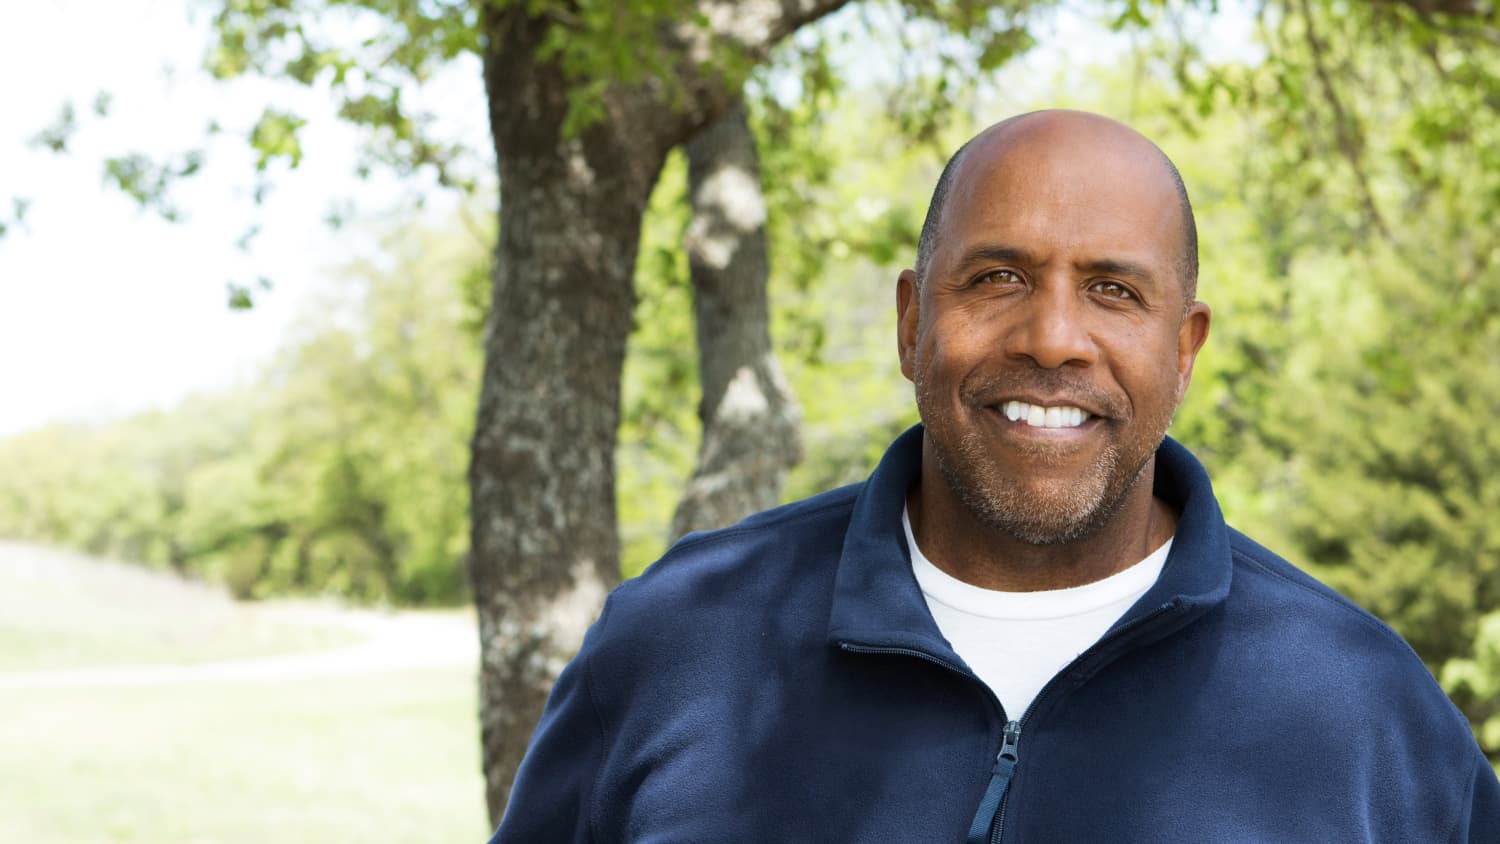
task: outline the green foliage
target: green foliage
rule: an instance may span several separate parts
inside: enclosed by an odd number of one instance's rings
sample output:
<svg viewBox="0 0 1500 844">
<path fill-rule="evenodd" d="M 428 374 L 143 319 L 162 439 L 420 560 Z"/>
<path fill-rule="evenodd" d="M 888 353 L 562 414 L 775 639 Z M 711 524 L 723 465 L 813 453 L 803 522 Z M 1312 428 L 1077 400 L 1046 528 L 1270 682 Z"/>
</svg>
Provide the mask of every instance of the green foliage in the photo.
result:
<svg viewBox="0 0 1500 844">
<path fill-rule="evenodd" d="M 616 455 L 617 481 L 623 572 L 633 576 L 661 554 L 666 539 L 674 506 L 695 464 L 700 426 L 696 411 L 700 393 L 688 261 L 681 246 L 689 220 L 686 159 L 675 151 L 666 164 L 644 219 L 635 275 L 637 302 L 622 381 L 622 421 Z"/>
<path fill-rule="evenodd" d="M 1469 657 L 1450 660 L 1443 669 L 1441 676 L 1443 686 L 1469 713 L 1481 745 L 1490 748 L 1500 747 L 1500 612 L 1492 612 L 1479 619 Z"/>
<path fill-rule="evenodd" d="M 882 91 L 848 91 L 835 102 L 784 107 L 770 99 L 753 110 L 763 151 L 772 265 L 771 292 L 773 338 L 802 409 L 806 459 L 789 475 L 785 497 L 797 498 L 864 478 L 894 435 L 916 421 L 909 386 L 901 375 L 894 351 L 894 295 L 896 275 L 912 258 L 931 185 L 942 162 L 927 146 L 913 146 L 902 135 L 899 117 L 882 113 Z"/>
<path fill-rule="evenodd" d="M 145 154 L 135 153 L 107 158 L 105 162 L 105 182 L 128 196 L 144 209 L 151 210 L 170 222 L 181 218 L 182 212 L 170 198 L 169 191 L 175 181 L 196 174 L 203 166 L 203 153 L 195 150 L 183 154 L 173 161 L 158 164 Z"/>
<path fill-rule="evenodd" d="M 685 95 L 680 69 L 676 65 L 681 60 L 663 47 L 659 33 L 670 25 L 691 22 L 701 25 L 706 23 L 692 0 L 641 0 L 627 5 L 607 0 L 584 0 L 564 3 L 559 0 L 528 0 L 527 12 L 548 21 L 548 28 L 536 51 L 537 59 L 556 63 L 573 86 L 563 129 L 564 135 L 574 135 L 603 118 L 609 89 L 616 85 L 631 86 L 651 78 L 660 88 L 660 96 L 668 107 L 678 107 Z M 731 90 L 738 88 L 750 67 L 730 49 L 719 49 L 708 69 L 725 75 Z"/>
<path fill-rule="evenodd" d="M 1500 608 L 1500 480 L 1500 440 L 1489 423 L 1500 411 L 1500 240 L 1492 221 L 1500 200 L 1500 169 L 1494 153 L 1500 122 L 1486 98 L 1500 72 L 1492 51 L 1475 49 L 1473 28 L 1421 20 L 1402 9 L 1307 2 L 1261 21 L 1269 59 L 1256 65 L 1210 67 L 1177 54 L 1173 77 L 1196 96 L 1185 160 L 1204 225 L 1204 297 L 1216 304 L 1216 327 L 1176 430 L 1209 461 L 1228 512 L 1237 522 L 1392 624 L 1407 638 L 1471 716 L 1489 753 L 1500 754 L 1495 712 L 1492 615 Z"/>
<path fill-rule="evenodd" d="M 1031 29 L 1045 13 L 1061 4 L 1047 0 L 1002 0 L 998 2 L 974 2 L 970 0 L 868 0 L 861 8 L 872 13 L 862 44 L 876 45 L 895 42 L 899 49 L 890 59 L 897 69 L 897 82 L 886 90 L 886 111 L 900 132 L 910 142 L 928 145 L 946 159 L 945 136 L 955 119 L 967 122 L 976 107 L 978 93 L 987 85 L 992 74 L 1036 45 Z"/>
<path fill-rule="evenodd" d="M 231 310 L 247 310 L 253 307 L 256 287 L 261 291 L 269 291 L 272 287 L 272 282 L 264 276 L 259 276 L 253 286 L 231 282 L 226 285 L 228 299 L 227 304 Z"/>
<path fill-rule="evenodd" d="M 439 139 L 430 129 L 434 116 L 403 101 L 402 92 L 426 82 L 443 65 L 479 51 L 478 4 L 439 0 L 223 0 L 213 4 L 215 43 L 204 60 L 206 69 L 219 79 L 227 80 L 251 74 L 327 89 L 336 100 L 341 118 L 370 130 L 370 141 L 355 171 L 366 175 L 379 163 L 405 176 L 430 167 L 440 185 L 472 193 L 477 185 L 470 151 Z M 270 108 L 251 131 L 248 141 L 257 153 L 257 169 L 264 170 L 271 160 L 285 160 L 292 169 L 300 164 L 301 149 L 296 135 L 304 120 L 298 115 Z"/>
<path fill-rule="evenodd" d="M 170 411 L 147 414 L 104 427 L 52 427 L 0 443 L 0 534 L 38 539 L 133 559 L 228 583 L 240 597 L 332 592 L 364 601 L 453 604 L 465 594 L 462 564 L 467 545 L 466 444 L 472 427 L 480 358 L 472 308 L 457 282 L 488 266 L 480 244 L 414 230 L 389 239 L 382 262 L 352 265 L 273 365 L 252 386 L 235 392 L 193 399 Z"/>
<path fill-rule="evenodd" d="M 285 159 L 290 167 L 295 168 L 301 163 L 302 149 L 297 133 L 306 123 L 305 119 L 281 110 L 269 108 L 263 114 L 251 131 L 250 144 L 257 151 L 256 169 L 265 170 L 274 159 Z"/>
<path fill-rule="evenodd" d="M 519 6 L 545 29 L 536 46 L 536 59 L 555 64 L 570 87 L 563 135 L 575 135 L 604 116 L 610 90 L 647 83 L 666 109 L 683 105 L 690 76 L 713 76 L 729 90 L 740 90 L 763 60 L 727 34 L 710 39 L 705 50 L 681 48 L 693 29 L 710 30 L 710 22 L 695 0 L 641 0 L 626 4 L 608 0 L 496 0 L 488 5 L 442 0 L 214 0 L 214 44 L 204 64 L 220 80 L 251 74 L 294 81 L 306 86 L 327 85 L 344 119 L 373 130 L 364 173 L 377 162 L 405 175 L 431 165 L 441 184 L 474 191 L 474 176 L 459 174 L 469 151 L 441 141 L 431 130 L 433 115 L 412 111 L 402 100 L 402 91 L 427 80 L 439 67 L 461 56 L 481 54 L 488 18 Z M 892 94 L 889 103 L 907 135 L 930 140 L 978 77 L 973 70 L 993 71 L 1034 44 L 1028 28 L 1029 13 L 1054 3 L 1019 0 L 995 3 L 942 0 L 868 0 L 899 23 L 882 34 L 918 29 L 930 37 L 902 44 L 910 86 Z M 258 124 L 251 137 L 263 170 L 268 157 L 285 157 L 296 166 L 295 116 L 277 112 L 275 125 Z M 833 76 L 819 32 L 810 32 L 799 49 L 823 60 L 807 62 L 809 91 L 830 90 Z"/>
</svg>

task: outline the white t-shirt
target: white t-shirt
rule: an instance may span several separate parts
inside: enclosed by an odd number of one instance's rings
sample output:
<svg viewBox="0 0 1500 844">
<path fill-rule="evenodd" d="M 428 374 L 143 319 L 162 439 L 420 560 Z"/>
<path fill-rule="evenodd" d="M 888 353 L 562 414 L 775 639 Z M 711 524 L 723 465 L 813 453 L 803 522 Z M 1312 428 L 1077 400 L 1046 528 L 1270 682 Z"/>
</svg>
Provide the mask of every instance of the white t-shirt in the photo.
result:
<svg viewBox="0 0 1500 844">
<path fill-rule="evenodd" d="M 1008 592 L 985 589 L 963 582 L 937 568 L 917 547 L 908 515 L 903 510 L 903 524 L 911 554 L 914 574 L 938 627 L 958 655 L 995 692 L 1008 718 L 1018 721 L 1047 682 L 1098 639 L 1156 582 L 1170 549 L 1171 539 L 1140 562 L 1105 579 L 1073 588 L 1033 592 Z"/>
</svg>

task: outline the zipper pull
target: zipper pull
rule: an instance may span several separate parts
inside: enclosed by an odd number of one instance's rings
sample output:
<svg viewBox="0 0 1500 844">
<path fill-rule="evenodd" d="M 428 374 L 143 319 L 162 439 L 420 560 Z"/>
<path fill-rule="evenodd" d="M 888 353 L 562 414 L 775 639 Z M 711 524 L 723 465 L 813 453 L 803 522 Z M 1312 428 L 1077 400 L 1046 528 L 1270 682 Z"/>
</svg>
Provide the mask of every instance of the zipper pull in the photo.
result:
<svg viewBox="0 0 1500 844">
<path fill-rule="evenodd" d="M 1018 746 L 1021 724 L 1017 721 L 1009 721 L 1004 728 L 1002 746 L 992 767 L 990 782 L 973 819 L 966 840 L 966 844 L 985 844 L 1000 809 L 1018 761 Z"/>
<path fill-rule="evenodd" d="M 1009 721 L 1004 730 L 1002 749 L 997 758 L 996 766 L 1000 766 L 1001 760 L 1008 760 L 1012 769 L 1018 760 L 1017 749 L 1021 726 L 1019 721 Z"/>
</svg>

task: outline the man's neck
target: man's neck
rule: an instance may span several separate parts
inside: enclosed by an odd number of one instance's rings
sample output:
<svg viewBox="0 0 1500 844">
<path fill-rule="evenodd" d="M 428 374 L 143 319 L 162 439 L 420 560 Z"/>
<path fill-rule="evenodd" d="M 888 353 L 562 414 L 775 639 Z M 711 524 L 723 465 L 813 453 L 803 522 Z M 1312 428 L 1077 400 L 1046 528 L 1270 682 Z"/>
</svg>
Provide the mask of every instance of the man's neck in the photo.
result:
<svg viewBox="0 0 1500 844">
<path fill-rule="evenodd" d="M 908 493 L 908 509 L 915 538 L 924 555 L 943 571 L 967 583 L 989 589 L 1016 592 L 1052 590 L 1083 585 L 1109 577 L 1143 559 L 1173 536 L 1178 516 L 1169 505 L 1153 496 L 1154 460 L 1150 460 L 1136 479 L 1121 506 L 1108 521 L 1086 536 L 1070 542 L 1041 545 L 1028 542 L 981 522 L 951 491 L 936 472 L 923 471 L 919 483 Z"/>
</svg>

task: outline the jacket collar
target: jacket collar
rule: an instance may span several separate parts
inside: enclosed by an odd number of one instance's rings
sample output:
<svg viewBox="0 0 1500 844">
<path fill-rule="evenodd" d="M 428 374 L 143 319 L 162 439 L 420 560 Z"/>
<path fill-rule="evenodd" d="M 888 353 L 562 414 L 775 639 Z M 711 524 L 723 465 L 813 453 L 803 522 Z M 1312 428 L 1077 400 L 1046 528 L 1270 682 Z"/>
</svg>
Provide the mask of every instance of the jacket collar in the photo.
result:
<svg viewBox="0 0 1500 844">
<path fill-rule="evenodd" d="M 907 492 L 919 475 L 924 428 L 918 424 L 904 433 L 893 443 L 857 496 L 837 569 L 829 628 L 829 641 L 866 647 L 912 649 L 956 663 L 961 663 L 936 626 L 913 574 L 901 520 Z M 1141 634 L 1155 638 L 1177 629 L 1228 598 L 1232 565 L 1228 531 L 1204 468 L 1183 446 L 1166 437 L 1157 452 L 1154 494 L 1175 506 L 1181 515 L 1168 559 L 1156 584 L 1113 626 L 1112 631 L 1146 615 L 1167 610 L 1177 623 L 1144 625 Z"/>
</svg>

